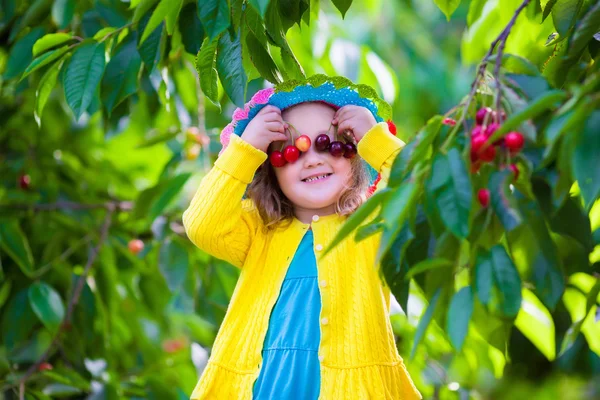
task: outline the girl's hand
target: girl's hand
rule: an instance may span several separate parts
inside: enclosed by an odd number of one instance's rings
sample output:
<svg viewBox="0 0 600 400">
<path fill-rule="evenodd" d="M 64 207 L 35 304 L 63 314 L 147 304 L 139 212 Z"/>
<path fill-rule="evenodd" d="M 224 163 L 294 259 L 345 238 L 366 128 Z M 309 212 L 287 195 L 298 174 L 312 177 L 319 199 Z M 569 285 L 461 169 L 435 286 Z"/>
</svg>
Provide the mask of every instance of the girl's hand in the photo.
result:
<svg viewBox="0 0 600 400">
<path fill-rule="evenodd" d="M 357 143 L 361 140 L 364 135 L 377 123 L 370 111 L 364 107 L 353 105 L 346 105 L 337 110 L 332 121 L 332 124 L 337 125 L 339 134 L 343 134 L 347 131 L 351 131 Z"/>
<path fill-rule="evenodd" d="M 271 142 L 276 141 L 286 141 L 288 138 L 285 132 L 287 125 L 282 119 L 281 110 L 275 106 L 269 105 L 261 109 L 258 113 L 250 122 L 245 129 L 241 137 L 256 148 L 266 153 Z"/>
</svg>

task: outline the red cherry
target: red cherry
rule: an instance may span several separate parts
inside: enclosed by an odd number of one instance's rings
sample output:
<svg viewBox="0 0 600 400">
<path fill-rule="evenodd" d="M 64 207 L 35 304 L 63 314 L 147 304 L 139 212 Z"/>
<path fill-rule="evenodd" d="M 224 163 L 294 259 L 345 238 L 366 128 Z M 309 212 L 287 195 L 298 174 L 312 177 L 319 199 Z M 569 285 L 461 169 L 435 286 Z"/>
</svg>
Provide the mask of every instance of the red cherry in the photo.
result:
<svg viewBox="0 0 600 400">
<path fill-rule="evenodd" d="M 279 151 L 273 151 L 269 157 L 270 163 L 275 167 L 283 167 L 287 162 L 284 157 L 283 153 Z"/>
<path fill-rule="evenodd" d="M 129 241 L 128 246 L 130 252 L 134 254 L 138 254 L 144 247 L 144 243 L 142 240 L 138 239 L 133 239 Z"/>
<path fill-rule="evenodd" d="M 25 190 L 29 188 L 31 180 L 30 176 L 27 174 L 23 175 L 21 175 L 19 179 L 19 184 L 20 188 Z"/>
<path fill-rule="evenodd" d="M 487 141 L 487 136 L 480 134 L 473 137 L 471 141 L 471 160 L 475 162 L 478 158 L 483 161 L 493 161 L 495 157 L 496 153 L 496 148 L 492 146 L 488 146 L 485 150 L 481 150 L 484 145 Z"/>
<path fill-rule="evenodd" d="M 50 363 L 46 362 L 42 362 L 38 367 L 38 371 L 51 370 L 53 369 L 53 367 Z"/>
<path fill-rule="evenodd" d="M 397 129 L 395 125 L 392 120 L 388 120 L 387 122 L 389 131 L 395 136 L 397 132 Z"/>
<path fill-rule="evenodd" d="M 478 134 L 478 135 L 473 136 L 471 140 L 471 151 L 476 154 L 478 154 L 483 145 L 487 142 L 487 138 L 486 136 L 482 134 Z"/>
<path fill-rule="evenodd" d="M 315 148 L 319 151 L 326 151 L 328 148 L 330 144 L 330 139 L 328 135 L 324 134 L 319 134 L 315 139 Z"/>
<path fill-rule="evenodd" d="M 344 152 L 343 156 L 348 159 L 352 159 L 357 153 L 357 149 L 355 145 L 351 143 L 348 143 L 344 144 Z"/>
<path fill-rule="evenodd" d="M 483 207 L 487 207 L 489 205 L 490 199 L 490 191 L 487 189 L 480 189 L 478 192 L 478 199 L 480 203 Z"/>
<path fill-rule="evenodd" d="M 294 144 L 300 151 L 304 152 L 308 151 L 311 145 L 311 140 L 309 136 L 305 135 L 302 135 L 296 139 Z"/>
<path fill-rule="evenodd" d="M 492 113 L 492 109 L 489 107 L 484 107 L 477 111 L 476 116 L 476 122 L 478 125 L 482 125 L 485 119 L 488 114 Z"/>
<path fill-rule="evenodd" d="M 524 144 L 524 138 L 522 134 L 518 132 L 509 132 L 504 138 L 504 142 L 506 146 L 510 151 L 512 153 L 517 153 L 523 148 Z"/>
<path fill-rule="evenodd" d="M 451 118 L 445 118 L 442 123 L 445 125 L 454 126 L 456 125 L 456 120 L 455 120 Z"/>
<path fill-rule="evenodd" d="M 482 161 L 491 162 L 495 159 L 496 153 L 496 149 L 494 146 L 490 145 L 484 150 L 480 150 L 479 154 L 478 155 L 479 157 Z"/>
<path fill-rule="evenodd" d="M 478 125 L 473 129 L 472 133 L 472 137 L 478 136 L 481 135 L 487 137 L 486 134 L 486 128 L 482 126 Z"/>
<path fill-rule="evenodd" d="M 287 145 L 289 146 L 286 146 L 283 153 L 284 157 L 287 162 L 292 163 L 296 161 L 299 158 L 300 152 L 298 148 L 292 145 Z"/>
<path fill-rule="evenodd" d="M 344 143 L 343 143 L 339 141 L 335 141 L 330 144 L 329 148 L 329 152 L 332 156 L 337 157 L 341 157 L 343 154 L 345 149 L 344 148 Z"/>
<path fill-rule="evenodd" d="M 513 172 L 515 180 L 517 180 L 520 172 L 516 164 L 511 164 L 509 167 L 512 172 Z"/>
</svg>

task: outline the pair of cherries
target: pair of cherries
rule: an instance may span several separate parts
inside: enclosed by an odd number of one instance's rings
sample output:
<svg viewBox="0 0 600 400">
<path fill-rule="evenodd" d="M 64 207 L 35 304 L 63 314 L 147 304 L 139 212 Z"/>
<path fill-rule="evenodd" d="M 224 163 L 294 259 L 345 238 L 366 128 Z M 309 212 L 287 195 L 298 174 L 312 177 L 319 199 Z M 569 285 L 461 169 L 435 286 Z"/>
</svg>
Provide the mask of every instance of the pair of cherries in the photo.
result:
<svg viewBox="0 0 600 400">
<path fill-rule="evenodd" d="M 282 167 L 288 163 L 293 163 L 298 160 L 302 152 L 307 152 L 312 143 L 310 138 L 306 135 L 302 135 L 294 140 L 294 145 L 288 145 L 281 151 L 274 151 L 270 154 L 269 159 L 270 163 L 275 167 Z M 333 157 L 344 157 L 351 160 L 357 153 L 357 147 L 352 143 L 346 143 L 339 141 L 331 141 L 327 134 L 320 134 L 315 139 L 315 147 L 317 151 L 328 151 Z"/>
</svg>

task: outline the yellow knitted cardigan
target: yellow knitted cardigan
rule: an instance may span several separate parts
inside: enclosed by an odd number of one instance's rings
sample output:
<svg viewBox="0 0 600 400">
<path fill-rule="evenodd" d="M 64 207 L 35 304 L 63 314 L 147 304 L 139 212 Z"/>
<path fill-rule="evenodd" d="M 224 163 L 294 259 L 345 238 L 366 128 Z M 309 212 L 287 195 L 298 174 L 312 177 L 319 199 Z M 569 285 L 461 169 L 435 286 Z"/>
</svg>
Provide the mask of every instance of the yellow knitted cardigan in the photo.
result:
<svg viewBox="0 0 600 400">
<path fill-rule="evenodd" d="M 226 315 L 220 327 L 207 364 L 192 394 L 191 399 L 251 399 L 254 382 L 259 375 L 262 359 L 261 350 L 268 327 L 271 310 L 276 301 L 289 265 L 306 231 L 312 226 L 321 298 L 319 359 L 321 364 L 321 386 L 319 399 L 332 400 L 361 399 L 420 399 L 421 395 L 415 387 L 397 350 L 389 317 L 390 291 L 377 274 L 375 263 L 381 232 L 356 244 L 351 235 L 325 256 L 321 255 L 347 218 L 339 215 L 314 216 L 312 224 L 305 224 L 296 219 L 273 230 L 266 230 L 252 200 L 242 198 L 258 167 L 267 160 L 267 153 L 257 149 L 236 135 L 231 135 L 230 143 L 201 182 L 182 218 L 188 238 L 200 249 L 241 269 Z M 388 125 L 384 122 L 376 125 L 364 135 L 357 145 L 358 154 L 381 173 L 378 191 L 387 184 L 392 162 L 405 143 L 388 132 Z"/>
</svg>

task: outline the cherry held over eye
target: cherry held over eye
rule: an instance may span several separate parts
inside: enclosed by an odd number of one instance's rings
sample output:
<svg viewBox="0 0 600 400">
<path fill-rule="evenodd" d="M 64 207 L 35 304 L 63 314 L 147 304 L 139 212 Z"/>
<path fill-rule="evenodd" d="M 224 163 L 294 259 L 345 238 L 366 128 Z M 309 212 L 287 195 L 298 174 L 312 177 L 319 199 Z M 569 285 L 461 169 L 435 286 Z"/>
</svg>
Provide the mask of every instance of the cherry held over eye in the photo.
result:
<svg viewBox="0 0 600 400">
<path fill-rule="evenodd" d="M 335 157 L 339 157 L 343 155 L 345 149 L 344 148 L 344 143 L 343 143 L 339 141 L 335 141 L 330 144 L 329 149 L 330 154 Z"/>
<path fill-rule="evenodd" d="M 269 159 L 271 163 L 274 167 L 282 167 L 287 163 L 282 152 L 278 151 L 273 151 L 270 156 Z"/>
<path fill-rule="evenodd" d="M 355 145 L 351 143 L 346 143 L 344 146 L 344 152 L 343 156 L 348 159 L 352 159 L 357 153 L 357 150 Z"/>
<path fill-rule="evenodd" d="M 311 145 L 311 138 L 306 135 L 302 135 L 295 140 L 295 145 L 299 150 L 303 152 L 307 152 L 309 149 Z"/>
<path fill-rule="evenodd" d="M 327 150 L 330 144 L 330 139 L 328 135 L 324 134 L 321 134 L 316 137 L 315 142 L 315 148 L 319 151 L 323 151 Z"/>
<path fill-rule="evenodd" d="M 299 158 L 300 152 L 298 148 L 292 145 L 288 145 L 284 150 L 283 154 L 286 161 L 290 163 L 294 162 Z"/>
</svg>

